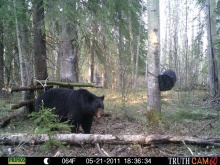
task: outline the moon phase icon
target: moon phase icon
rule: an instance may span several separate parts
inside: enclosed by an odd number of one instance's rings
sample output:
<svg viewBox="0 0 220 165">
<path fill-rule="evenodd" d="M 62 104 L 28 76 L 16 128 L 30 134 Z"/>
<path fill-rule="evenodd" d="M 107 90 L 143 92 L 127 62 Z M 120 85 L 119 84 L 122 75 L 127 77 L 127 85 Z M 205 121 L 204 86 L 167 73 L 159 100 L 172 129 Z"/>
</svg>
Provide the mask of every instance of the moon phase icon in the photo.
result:
<svg viewBox="0 0 220 165">
<path fill-rule="evenodd" d="M 50 163 L 50 159 L 48 158 L 44 158 L 44 164 L 48 165 Z"/>
</svg>

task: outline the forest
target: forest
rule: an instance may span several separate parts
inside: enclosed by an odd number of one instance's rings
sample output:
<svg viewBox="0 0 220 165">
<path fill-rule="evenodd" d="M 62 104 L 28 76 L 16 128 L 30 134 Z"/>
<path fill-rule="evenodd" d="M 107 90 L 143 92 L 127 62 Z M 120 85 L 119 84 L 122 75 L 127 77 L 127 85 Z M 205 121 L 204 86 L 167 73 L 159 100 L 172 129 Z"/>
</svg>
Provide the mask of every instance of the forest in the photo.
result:
<svg viewBox="0 0 220 165">
<path fill-rule="evenodd" d="M 35 156 L 82 157 L 117 157 L 130 157 L 203 156 L 220 157 L 220 97 L 219 93 L 220 59 L 220 0 L 0 0 L 0 143 L 0 156 Z M 49 88 L 63 88 L 86 89 L 93 94 L 102 98 L 104 105 L 104 115 L 100 118 L 94 117 L 90 134 L 84 134 L 81 129 L 78 134 L 70 132 L 67 124 L 59 122 L 50 109 L 37 114 L 34 109 L 34 104 L 37 97 Z M 47 123 L 40 127 L 39 121 L 47 119 Z M 51 131 L 54 127 L 57 131 Z"/>
</svg>

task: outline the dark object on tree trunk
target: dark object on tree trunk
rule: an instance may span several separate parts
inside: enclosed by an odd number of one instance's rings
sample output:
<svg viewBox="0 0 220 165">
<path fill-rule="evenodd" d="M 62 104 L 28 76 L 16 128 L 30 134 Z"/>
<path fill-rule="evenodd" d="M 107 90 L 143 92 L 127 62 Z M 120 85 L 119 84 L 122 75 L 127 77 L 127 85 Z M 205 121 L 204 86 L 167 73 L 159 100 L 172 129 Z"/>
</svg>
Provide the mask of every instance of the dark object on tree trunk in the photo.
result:
<svg viewBox="0 0 220 165">
<path fill-rule="evenodd" d="M 161 73 L 162 74 L 158 76 L 159 86 L 160 91 L 167 91 L 172 89 L 176 82 L 176 75 L 174 71 L 170 70 L 165 70 L 165 71 Z"/>
</svg>

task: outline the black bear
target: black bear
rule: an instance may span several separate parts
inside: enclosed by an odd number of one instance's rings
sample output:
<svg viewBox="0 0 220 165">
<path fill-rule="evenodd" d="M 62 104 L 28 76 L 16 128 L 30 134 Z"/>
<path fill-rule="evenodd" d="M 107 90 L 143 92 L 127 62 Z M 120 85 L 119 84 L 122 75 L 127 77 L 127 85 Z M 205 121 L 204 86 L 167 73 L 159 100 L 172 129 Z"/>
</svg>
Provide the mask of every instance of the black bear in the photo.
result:
<svg viewBox="0 0 220 165">
<path fill-rule="evenodd" d="M 54 108 L 54 113 L 58 115 L 61 121 L 61 122 L 66 121 L 68 120 L 69 122 L 73 127 L 72 132 L 74 133 L 78 133 L 80 124 L 84 132 L 89 134 L 92 124 L 93 118 L 94 116 L 101 117 L 102 114 L 104 110 L 104 105 L 103 103 L 104 99 L 104 95 L 100 97 L 97 96 L 84 89 L 80 89 L 76 90 L 63 88 L 53 88 L 55 89 L 50 89 L 39 95 L 35 102 L 35 108 L 37 112 L 41 109 L 42 105 L 42 101 L 45 108 L 50 108 L 50 109 Z"/>
<path fill-rule="evenodd" d="M 161 73 L 162 74 L 158 76 L 159 86 L 160 91 L 166 91 L 171 90 L 176 82 L 176 75 L 174 71 L 170 70 L 165 70 L 165 71 Z"/>
</svg>

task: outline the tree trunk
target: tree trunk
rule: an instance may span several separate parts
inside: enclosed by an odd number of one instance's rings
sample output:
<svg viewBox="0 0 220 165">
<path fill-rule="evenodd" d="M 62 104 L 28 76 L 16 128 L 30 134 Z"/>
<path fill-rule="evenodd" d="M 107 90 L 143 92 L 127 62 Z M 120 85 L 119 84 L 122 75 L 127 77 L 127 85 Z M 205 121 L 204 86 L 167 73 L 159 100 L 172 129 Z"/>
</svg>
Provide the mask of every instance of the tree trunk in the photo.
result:
<svg viewBox="0 0 220 165">
<path fill-rule="evenodd" d="M 141 17 L 139 21 L 139 26 L 137 38 L 137 45 L 135 59 L 135 71 L 134 76 L 133 89 L 136 89 L 138 80 L 138 74 L 139 62 L 139 58 L 140 42 L 141 30 L 142 20 L 143 6 L 143 2 L 141 2 L 141 10 L 140 15 Z"/>
<path fill-rule="evenodd" d="M 171 33 L 171 30 L 169 29 L 170 25 L 170 1 L 168 1 L 164 4 L 166 4 L 164 9 L 166 16 L 165 14 L 166 19 L 166 21 L 165 19 L 166 25 L 164 31 L 165 35 L 164 33 L 164 40 L 161 41 L 162 50 L 163 58 L 161 58 L 160 62 L 162 66 L 161 70 L 162 69 L 166 67 L 168 63 L 167 64 L 167 60 L 169 56 L 168 57 L 169 53 L 168 55 L 169 48 L 168 50 L 169 46 L 169 44 L 168 44 L 170 40 L 168 40 L 168 37 L 171 38 L 173 37 L 168 33 Z"/>
<path fill-rule="evenodd" d="M 103 81 L 103 88 L 108 88 L 109 86 L 110 77 L 109 74 L 111 73 L 109 73 L 110 71 L 109 62 L 108 58 L 109 59 L 107 51 L 108 51 L 106 43 L 106 39 L 104 35 L 102 35 L 103 50 L 104 60 L 105 60 L 104 64 L 104 68 Z"/>
<path fill-rule="evenodd" d="M 72 15 L 68 17 L 63 16 L 62 31 L 61 37 L 62 39 L 62 49 L 60 61 L 60 80 L 66 82 L 78 82 L 78 41 L 76 25 L 75 15 L 74 14 L 70 14 Z M 67 6 L 69 8 L 71 5 L 72 10 L 76 10 L 76 2 L 71 2 L 66 0 L 64 10 L 67 10 Z"/>
<path fill-rule="evenodd" d="M 137 86 L 138 75 L 139 61 L 139 56 L 140 42 L 140 30 L 139 28 L 139 33 L 137 37 L 137 47 L 135 59 L 135 71 L 134 76 L 133 89 L 135 90 Z"/>
<path fill-rule="evenodd" d="M 0 20 L 0 96 L 3 94 L 2 89 L 4 86 L 4 57 L 3 59 L 4 51 L 3 36 L 3 23 L 1 19 Z M 1 9 L 1 5 L 0 3 L 0 7 Z"/>
<path fill-rule="evenodd" d="M 179 71 L 178 60 L 178 44 L 179 40 L 178 36 L 179 22 L 179 14 L 177 11 L 175 15 L 174 26 L 174 47 L 173 51 L 174 61 L 174 69 L 176 74 L 179 75 Z M 175 7 L 178 12 L 179 9 L 179 4 L 178 0 L 176 0 L 175 3 Z M 172 65 L 170 65 L 170 68 L 172 68 Z"/>
<path fill-rule="evenodd" d="M 134 38 L 132 23 L 131 12 L 130 10 L 128 13 L 128 33 L 129 31 L 128 38 L 129 43 L 128 45 L 129 53 L 130 57 L 127 64 L 129 67 L 128 71 L 129 73 L 130 75 L 131 73 L 131 85 L 132 89 L 134 87 L 135 71 L 135 56 L 136 58 L 134 51 L 134 43 L 133 45 L 134 41 L 133 42 Z M 129 5 L 131 5 L 130 2 L 131 1 L 128 1 Z"/>
<path fill-rule="evenodd" d="M 94 44 L 95 40 L 95 36 L 97 33 L 97 26 L 95 22 L 92 27 L 92 29 L 90 37 L 90 82 L 92 83 L 94 82 L 94 78 L 95 72 L 94 74 L 95 66 L 95 46 Z"/>
<path fill-rule="evenodd" d="M 47 79 L 48 75 L 47 72 L 46 53 L 46 42 L 45 31 L 44 26 L 45 28 L 44 21 L 44 11 L 43 0 L 34 0 L 33 5 L 33 18 L 34 36 L 34 52 L 35 72 L 35 76 L 37 80 L 43 80 Z"/>
<path fill-rule="evenodd" d="M 160 29 L 159 4 L 159 0 L 149 0 L 148 3 L 148 45 L 147 66 L 147 92 L 148 98 L 147 113 L 147 117 L 150 123 L 157 123 L 161 118 L 161 99 L 158 80 L 158 76 L 160 72 L 159 66 L 160 68 Z"/>
<path fill-rule="evenodd" d="M 214 0 L 211 3 L 210 0 L 206 0 L 206 4 L 207 20 L 207 35 L 208 43 L 207 52 L 209 64 L 209 78 L 210 92 L 213 98 L 214 97 L 217 95 L 218 91 L 218 79 L 216 53 L 214 48 L 214 44 L 216 35 L 216 21 L 215 8 L 216 4 Z"/>
<path fill-rule="evenodd" d="M 188 52 L 188 35 L 187 37 L 188 29 L 188 7 L 187 3 L 188 5 L 188 0 L 186 0 L 185 3 L 186 4 L 185 9 L 185 15 L 186 13 L 185 20 L 185 27 L 184 31 L 185 30 L 184 44 L 185 48 L 184 49 L 185 53 L 184 51 L 185 59 L 185 80 L 184 89 L 188 90 L 188 67 L 189 59 L 188 55 L 189 57 Z"/>
<path fill-rule="evenodd" d="M 156 143 L 156 144 L 161 143 L 161 144 L 174 143 L 182 143 L 184 142 L 188 144 L 205 145 L 211 145 L 220 146 L 220 138 L 207 139 L 203 139 L 194 137 L 182 136 L 160 135 L 150 135 L 146 136 L 140 135 L 113 135 L 109 134 L 105 135 L 97 134 L 56 134 L 58 135 L 54 135 L 54 139 L 64 142 L 68 144 L 76 144 L 93 143 L 91 144 L 98 143 L 119 144 L 143 144 L 147 145 L 146 144 L 150 145 Z M 5 134 L 0 134 L 0 143 L 3 144 L 23 144 L 21 143 L 28 144 L 33 143 L 35 144 L 44 143 L 44 142 L 49 140 L 49 139 L 48 135 L 44 134 L 30 135 L 32 134 L 14 134 L 9 133 Z M 29 142 L 31 143 L 26 143 Z"/>
<path fill-rule="evenodd" d="M 19 56 L 20 69 L 21 79 L 21 85 L 24 86 L 28 86 L 32 85 L 33 81 L 33 76 L 32 59 L 31 55 L 29 37 L 30 39 L 30 33 L 27 24 L 28 20 L 26 16 L 27 6 L 25 3 L 25 1 L 18 1 L 14 0 L 14 6 L 15 20 L 17 37 Z M 23 101 L 32 99 L 34 98 L 34 94 L 27 91 L 23 91 L 25 92 L 22 92 L 22 99 Z M 17 7 L 19 5 L 22 9 L 22 11 L 18 11 L 17 13 Z M 29 111 L 32 111 L 34 107 L 30 106 L 28 108 Z M 19 16 L 16 14 L 18 13 L 20 14 Z M 20 3 L 20 4 L 17 4 L 17 2 Z"/>
<path fill-rule="evenodd" d="M 94 81 L 94 69 L 95 65 L 94 67 L 95 63 L 95 58 L 94 54 L 95 54 L 94 50 L 93 35 L 94 35 L 93 33 L 91 37 L 92 37 L 90 40 L 90 82 L 93 83 Z"/>
<path fill-rule="evenodd" d="M 125 71 L 127 67 L 126 63 L 125 62 L 126 60 L 124 56 L 123 58 L 124 53 L 123 48 L 124 50 L 124 44 L 122 30 L 123 32 L 123 27 L 122 12 L 120 7 L 119 5 L 116 9 L 117 15 L 117 20 L 118 18 L 117 25 L 116 25 L 118 29 L 118 41 L 117 45 L 118 49 L 118 60 L 117 65 L 119 65 L 119 67 L 116 67 L 116 72 L 117 74 L 115 75 L 116 85 L 117 87 L 118 83 L 121 89 L 122 93 L 123 96 L 124 88 L 123 90 L 124 83 L 123 78 L 124 80 L 123 74 Z M 124 58 L 124 62 L 123 60 Z"/>
</svg>

